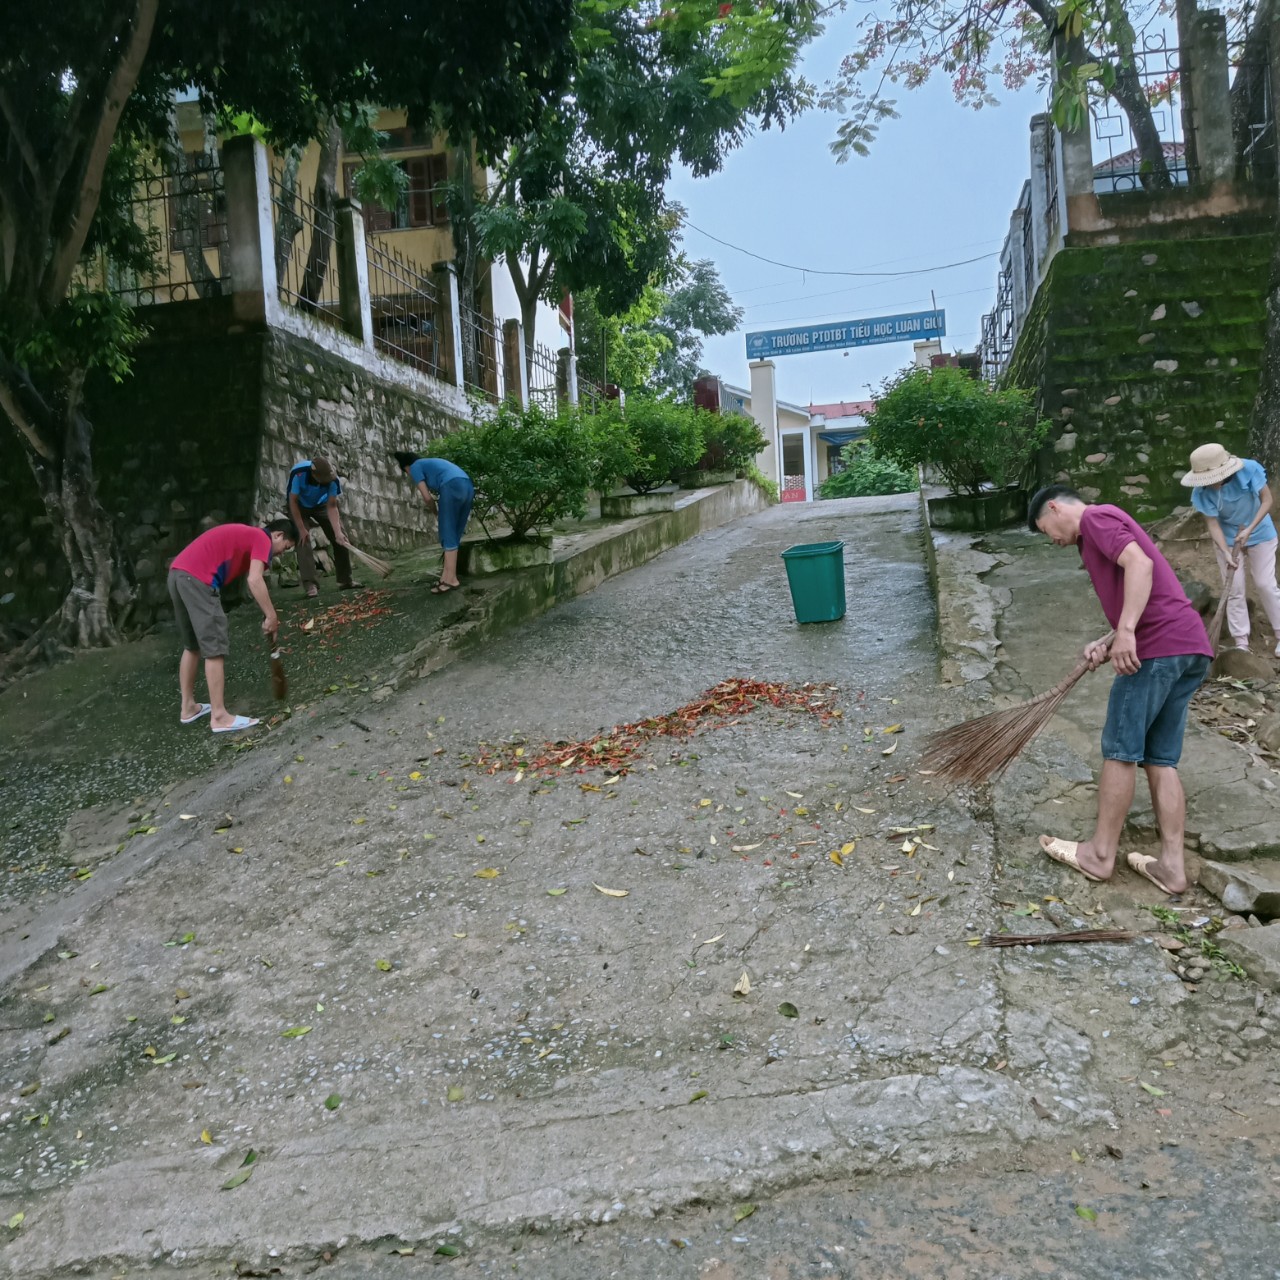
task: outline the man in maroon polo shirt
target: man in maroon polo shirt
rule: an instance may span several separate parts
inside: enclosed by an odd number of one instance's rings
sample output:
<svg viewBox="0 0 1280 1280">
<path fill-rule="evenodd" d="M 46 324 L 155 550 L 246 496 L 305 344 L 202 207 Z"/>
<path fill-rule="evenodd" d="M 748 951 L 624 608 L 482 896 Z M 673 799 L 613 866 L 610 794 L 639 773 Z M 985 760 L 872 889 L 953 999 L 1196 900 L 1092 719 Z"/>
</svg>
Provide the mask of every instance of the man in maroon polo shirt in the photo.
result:
<svg viewBox="0 0 1280 1280">
<path fill-rule="evenodd" d="M 223 586 L 246 575 L 249 589 L 264 614 L 262 630 L 272 636 L 280 625 L 263 575 L 272 556 L 295 546 L 296 536 L 292 521 L 277 518 L 264 527 L 228 523 L 211 528 L 191 542 L 171 563 L 167 584 L 183 646 L 179 675 L 181 700 L 180 723 L 189 726 L 209 714 L 213 733 L 235 732 L 255 726 L 259 720 L 227 712 L 224 701 L 225 657 L 229 649 L 227 623 L 219 595 Z M 194 698 L 195 680 L 202 656 L 210 702 L 201 704 Z"/>
<path fill-rule="evenodd" d="M 1028 525 L 1060 546 L 1076 545 L 1112 632 L 1087 646 L 1083 655 L 1093 669 L 1109 659 L 1115 671 L 1102 738 L 1103 766 L 1098 785 L 1098 816 L 1093 837 L 1080 843 L 1041 835 L 1040 844 L 1049 857 L 1098 882 L 1113 874 L 1123 825 L 1133 800 L 1137 766 L 1144 766 L 1162 842 L 1158 858 L 1130 852 L 1128 866 L 1167 893 L 1176 895 L 1187 888 L 1184 854 L 1185 794 L 1177 771 L 1190 699 L 1207 674 L 1213 653 L 1204 625 L 1167 561 L 1138 524 L 1119 507 L 1087 504 L 1067 485 L 1055 484 L 1037 491 L 1029 504 Z"/>
</svg>

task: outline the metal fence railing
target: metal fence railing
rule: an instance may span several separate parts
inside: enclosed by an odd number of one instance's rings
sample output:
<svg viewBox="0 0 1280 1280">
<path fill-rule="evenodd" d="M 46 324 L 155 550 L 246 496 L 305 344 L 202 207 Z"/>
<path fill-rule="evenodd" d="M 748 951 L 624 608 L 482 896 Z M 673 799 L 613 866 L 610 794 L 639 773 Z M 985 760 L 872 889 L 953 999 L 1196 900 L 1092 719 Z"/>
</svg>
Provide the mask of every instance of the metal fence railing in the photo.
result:
<svg viewBox="0 0 1280 1280">
<path fill-rule="evenodd" d="M 277 168 L 271 173 L 270 186 L 274 228 L 278 294 L 282 303 L 310 314 L 337 327 L 341 325 L 335 220 L 332 213 L 306 198 L 284 179 L 283 170 Z"/>
<path fill-rule="evenodd" d="M 500 367 L 501 335 L 496 322 L 463 303 L 460 309 L 460 323 L 462 347 L 463 381 L 465 389 L 496 403 L 500 396 Z"/>
<path fill-rule="evenodd" d="M 583 412 L 594 414 L 599 412 L 607 401 L 608 397 L 603 387 L 591 380 L 582 376 L 580 371 L 577 378 L 578 402 Z"/>
<path fill-rule="evenodd" d="M 530 401 L 552 411 L 556 409 L 558 401 L 558 358 L 556 352 L 543 343 L 535 342 L 531 359 L 528 363 L 528 388 Z"/>
<path fill-rule="evenodd" d="M 1146 31 L 1134 52 L 1131 75 L 1135 76 L 1141 99 L 1148 104 L 1152 122 L 1173 186 L 1186 185 L 1194 179 L 1183 133 L 1181 76 L 1181 52 L 1176 43 L 1170 43 L 1165 31 Z M 1094 187 L 1097 194 L 1119 193 L 1144 189 L 1150 182 L 1151 164 L 1143 157 L 1130 117 L 1111 93 L 1094 96 L 1090 106 L 1093 133 Z"/>
<path fill-rule="evenodd" d="M 1015 329 L 1012 282 L 1007 272 L 1002 270 L 999 275 L 996 306 L 982 318 L 982 334 L 979 352 L 982 376 L 988 383 L 994 384 L 1005 370 L 1012 355 L 1016 337 Z"/>
<path fill-rule="evenodd" d="M 443 378 L 446 371 L 443 341 L 445 318 L 439 292 L 431 280 L 417 264 L 369 237 L 365 240 L 374 344 L 376 349 L 435 377 Z"/>
<path fill-rule="evenodd" d="M 222 296 L 228 283 L 226 210 L 222 170 L 215 157 L 200 155 L 185 158 L 182 168 L 176 172 L 157 159 L 148 160 L 136 169 L 128 212 L 143 239 L 151 261 L 145 266 L 127 266 L 103 258 L 87 269 L 84 277 L 136 306 Z"/>
<path fill-rule="evenodd" d="M 1277 150 L 1274 105 L 1274 89 L 1267 42 L 1245 31 L 1239 39 L 1228 43 L 1231 82 L 1230 97 L 1233 137 L 1243 176 L 1262 182 L 1273 182 L 1277 171 Z"/>
</svg>

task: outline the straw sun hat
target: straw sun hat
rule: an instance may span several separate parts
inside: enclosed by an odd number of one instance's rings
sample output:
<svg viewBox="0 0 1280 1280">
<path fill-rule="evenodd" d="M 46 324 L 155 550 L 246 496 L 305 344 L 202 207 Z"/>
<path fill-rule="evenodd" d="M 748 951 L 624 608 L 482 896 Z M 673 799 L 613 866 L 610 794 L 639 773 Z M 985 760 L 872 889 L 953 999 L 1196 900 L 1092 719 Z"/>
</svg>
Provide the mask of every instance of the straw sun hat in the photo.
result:
<svg viewBox="0 0 1280 1280">
<path fill-rule="evenodd" d="M 1190 457 L 1191 469 L 1182 476 L 1181 483 L 1187 487 L 1199 487 L 1218 483 L 1227 479 L 1243 467 L 1243 460 L 1229 453 L 1221 444 L 1209 443 L 1192 450 Z"/>
</svg>

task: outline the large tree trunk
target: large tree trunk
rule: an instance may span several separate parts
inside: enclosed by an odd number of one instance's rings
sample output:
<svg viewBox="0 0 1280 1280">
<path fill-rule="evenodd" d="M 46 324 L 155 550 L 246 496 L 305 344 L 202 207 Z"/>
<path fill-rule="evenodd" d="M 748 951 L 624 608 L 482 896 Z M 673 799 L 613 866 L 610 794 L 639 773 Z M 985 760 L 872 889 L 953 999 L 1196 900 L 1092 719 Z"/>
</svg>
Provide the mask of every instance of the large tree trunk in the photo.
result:
<svg viewBox="0 0 1280 1280">
<path fill-rule="evenodd" d="M 1268 91 L 1271 72 L 1268 55 L 1271 22 L 1275 11 L 1274 0 L 1261 0 L 1240 53 L 1230 92 L 1233 138 L 1237 160 L 1248 162 L 1254 173 L 1269 166 L 1274 168 L 1276 151 L 1274 124 L 1264 137 L 1254 135 L 1254 128 L 1264 126 L 1269 115 L 1274 119 L 1274 109 L 1268 104 Z"/>
<path fill-rule="evenodd" d="M 1139 157 L 1139 178 L 1145 190 L 1171 189 L 1173 183 L 1164 153 L 1163 142 L 1155 125 L 1152 111 L 1134 64 L 1129 58 L 1116 64 L 1112 96 L 1126 113 Z"/>
<path fill-rule="evenodd" d="M 201 190 L 199 171 L 191 165 L 182 142 L 178 123 L 176 98 L 171 98 L 166 121 L 166 133 L 161 152 L 172 188 L 179 244 L 189 278 L 198 296 L 203 299 L 221 296 L 221 281 L 209 267 L 205 257 L 204 232 L 204 212 L 215 198 L 212 188 Z"/>
<path fill-rule="evenodd" d="M 58 537 L 70 574 L 70 587 L 59 611 L 4 665 L 7 674 L 33 657 L 45 655 L 65 646 L 100 647 L 118 642 L 137 595 L 112 521 L 97 496 L 91 452 L 92 427 L 81 410 L 81 374 L 69 376 L 56 401 L 65 407 L 60 413 L 23 370 L 0 358 L 0 407 L 18 428 L 46 512 Z"/>
<path fill-rule="evenodd" d="M 333 241 L 333 218 L 338 199 L 337 182 L 337 169 L 342 150 L 342 128 L 336 117 L 331 116 L 321 145 L 315 186 L 312 199 L 316 212 L 300 294 L 303 304 L 317 310 L 324 288 Z"/>
<path fill-rule="evenodd" d="M 276 263 L 277 279 L 281 282 L 285 281 L 287 267 L 292 256 L 295 240 L 305 224 L 297 212 L 297 181 L 302 152 L 300 148 L 294 147 L 287 152 L 281 171 L 281 198 L 276 207 L 276 221 L 274 233 L 274 251 Z"/>
<path fill-rule="evenodd" d="M 1122 0 L 1107 0 L 1105 9 L 1120 57 L 1114 65 L 1115 77 L 1111 95 L 1126 113 L 1134 141 L 1139 154 L 1139 177 L 1145 190 L 1169 189 L 1173 184 L 1165 157 L 1163 144 L 1154 121 L 1151 105 L 1139 75 L 1135 54 L 1136 36 Z"/>
<path fill-rule="evenodd" d="M 1261 463 L 1273 485 L 1280 481 L 1280 225 L 1274 235 L 1266 304 L 1266 322 L 1259 383 L 1252 414 L 1249 441 L 1249 454 Z M 1268 24 L 1270 59 L 1273 66 L 1280 55 L 1280 7 L 1272 6 L 1270 20 Z"/>
</svg>

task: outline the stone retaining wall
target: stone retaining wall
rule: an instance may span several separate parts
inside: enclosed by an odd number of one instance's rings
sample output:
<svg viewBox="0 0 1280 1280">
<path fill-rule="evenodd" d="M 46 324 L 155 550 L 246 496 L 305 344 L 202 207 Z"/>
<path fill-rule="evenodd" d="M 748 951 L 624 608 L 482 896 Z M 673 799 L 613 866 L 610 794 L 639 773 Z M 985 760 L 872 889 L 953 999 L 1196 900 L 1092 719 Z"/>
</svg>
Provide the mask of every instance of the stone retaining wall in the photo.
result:
<svg viewBox="0 0 1280 1280">
<path fill-rule="evenodd" d="M 346 519 L 355 544 L 370 550 L 398 549 L 435 536 L 435 524 L 389 456 L 396 448 L 420 448 L 459 425 L 455 410 L 428 394 L 429 380 L 408 370 L 402 386 L 372 370 L 386 363 L 371 355 L 367 369 L 293 333 L 236 325 L 227 300 L 167 304 L 139 314 L 155 328 L 134 355 L 132 375 L 119 385 L 97 376 L 87 386 L 86 412 L 94 426 L 94 456 L 100 499 L 115 518 L 141 589 L 134 622 L 143 626 L 168 613 L 167 564 L 202 529 L 227 521 L 260 522 L 282 513 L 285 480 L 292 463 L 315 452 L 328 452 L 343 475 Z M 27 634 L 56 608 L 67 590 L 67 574 L 53 526 L 43 510 L 29 466 L 11 430 L 0 433 L 0 544 L 10 550 L 0 570 L 0 642 Z"/>
<path fill-rule="evenodd" d="M 1024 326 L 1006 378 L 1015 384 L 1039 389 L 1041 409 L 1055 424 L 1055 437 L 1040 459 L 1041 479 L 1072 482 L 1088 500 L 1116 503 L 1148 522 L 1187 502 L 1179 477 L 1188 465 L 1188 452 L 1198 444 L 1215 439 L 1236 453 L 1245 449 L 1264 338 L 1266 289 L 1271 237 L 1270 232 L 1065 248 L 1056 255 Z"/>
</svg>

